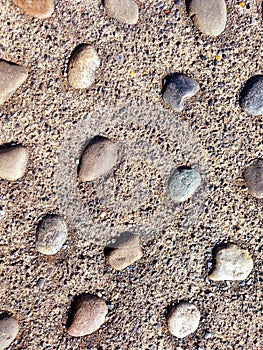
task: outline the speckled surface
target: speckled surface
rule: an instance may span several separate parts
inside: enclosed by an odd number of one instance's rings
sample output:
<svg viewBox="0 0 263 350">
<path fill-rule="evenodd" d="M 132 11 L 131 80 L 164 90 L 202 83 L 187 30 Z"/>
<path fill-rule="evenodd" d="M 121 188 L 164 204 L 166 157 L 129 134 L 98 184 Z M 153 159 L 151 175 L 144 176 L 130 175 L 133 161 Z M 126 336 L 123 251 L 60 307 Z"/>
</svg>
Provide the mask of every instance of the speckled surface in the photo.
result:
<svg viewBox="0 0 263 350">
<path fill-rule="evenodd" d="M 140 2 L 140 21 L 134 26 L 123 25 L 106 17 L 101 1 L 57 1 L 55 11 L 49 19 L 39 20 L 24 14 L 9 1 L 3 0 L 0 12 L 0 46 L 1 58 L 23 65 L 29 70 L 29 78 L 9 101 L 1 105 L 0 118 L 1 131 L 0 144 L 18 143 L 30 147 L 30 160 L 27 173 L 24 178 L 13 183 L 1 180 L 0 205 L 0 273 L 1 279 L 0 310 L 12 312 L 19 319 L 20 331 L 10 349 L 72 349 L 113 350 L 138 349 L 209 349 L 259 350 L 263 345 L 260 306 L 262 302 L 262 202 L 249 195 L 241 179 L 242 170 L 254 159 L 262 156 L 262 116 L 250 117 L 239 107 L 239 92 L 249 77 L 262 73 L 262 46 L 263 34 L 261 1 L 245 1 L 244 9 L 234 1 L 227 2 L 229 12 L 226 30 L 217 38 L 210 38 L 197 31 L 187 15 L 184 2 L 167 0 L 162 6 L 159 1 Z M 162 106 L 162 78 L 173 72 L 185 73 L 200 84 L 200 92 L 186 103 L 184 112 L 180 115 L 167 110 L 172 129 L 172 120 L 182 120 L 197 138 L 205 154 L 204 161 L 207 172 L 207 184 L 202 211 L 197 221 L 186 230 L 183 226 L 189 203 L 179 207 L 173 220 L 169 221 L 167 228 L 141 243 L 145 254 L 141 260 L 126 270 L 117 273 L 106 266 L 102 246 L 79 238 L 77 232 L 72 228 L 65 248 L 53 257 L 42 256 L 35 250 L 35 232 L 39 219 L 48 213 L 60 213 L 59 198 L 56 188 L 54 171 L 57 167 L 57 155 L 64 140 L 86 115 L 95 112 L 98 128 L 109 105 L 133 103 L 143 106 Z M 86 338 L 75 339 L 68 336 L 65 330 L 68 313 L 73 296 L 85 292 L 102 296 L 107 302 L 110 308 L 107 321 L 99 331 Z M 207 277 L 212 261 L 211 253 L 215 244 L 230 241 L 248 249 L 254 261 L 254 269 L 245 282 L 210 282 Z M 66 75 L 68 60 L 74 48 L 81 43 L 91 43 L 96 47 L 102 63 L 94 85 L 88 91 L 74 90 L 68 86 Z M 182 300 L 194 303 L 201 312 L 201 321 L 197 332 L 180 341 L 169 334 L 166 325 L 166 316 L 171 306 Z M 144 132 L 133 115 L 133 126 L 129 120 L 114 129 L 114 138 L 126 142 L 132 139 L 131 132 L 138 137 Z M 165 142 L 159 141 L 163 133 L 149 123 L 147 134 L 168 153 L 173 152 L 174 143 L 169 139 Z M 89 187 L 79 188 L 83 202 L 90 200 Z M 40 277 L 46 280 L 42 290 L 36 285 Z M 110 130 L 104 129 L 104 135 L 110 137 Z M 220 62 L 215 61 L 215 56 L 221 56 Z M 166 264 L 172 258 L 173 264 Z"/>
</svg>

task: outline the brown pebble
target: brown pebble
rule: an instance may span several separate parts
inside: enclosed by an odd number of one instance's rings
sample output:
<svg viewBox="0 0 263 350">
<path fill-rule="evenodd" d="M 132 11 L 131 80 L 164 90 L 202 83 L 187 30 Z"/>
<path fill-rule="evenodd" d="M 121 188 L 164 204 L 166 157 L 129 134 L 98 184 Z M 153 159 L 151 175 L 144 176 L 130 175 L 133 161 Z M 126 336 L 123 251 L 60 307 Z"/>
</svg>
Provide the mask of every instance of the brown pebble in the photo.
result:
<svg viewBox="0 0 263 350">
<path fill-rule="evenodd" d="M 20 146 L 11 146 L 0 150 L 0 178 L 12 181 L 14 181 L 22 177 L 25 173 L 28 161 L 29 153 L 26 147 Z"/>
<path fill-rule="evenodd" d="M 34 17 L 40 18 L 46 18 L 51 16 L 51 15 L 54 11 L 54 1 L 52 0 L 13 0 L 14 3 L 24 11 L 30 15 Z"/>
</svg>

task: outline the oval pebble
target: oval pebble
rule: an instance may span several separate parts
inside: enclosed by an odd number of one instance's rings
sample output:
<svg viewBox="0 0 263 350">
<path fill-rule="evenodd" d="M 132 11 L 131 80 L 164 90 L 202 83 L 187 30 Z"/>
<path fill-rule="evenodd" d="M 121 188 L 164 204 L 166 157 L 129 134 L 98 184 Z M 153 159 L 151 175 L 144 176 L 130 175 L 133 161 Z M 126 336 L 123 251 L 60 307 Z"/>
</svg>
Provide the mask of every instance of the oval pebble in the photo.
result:
<svg viewBox="0 0 263 350">
<path fill-rule="evenodd" d="M 29 157 L 29 152 L 27 148 L 22 146 L 11 146 L 0 150 L 0 178 L 5 179 L 10 181 L 14 181 L 19 179 L 23 177 L 26 171 L 28 161 Z"/>
<path fill-rule="evenodd" d="M 50 17 L 54 11 L 54 1 L 52 0 L 13 0 L 14 3 L 24 11 L 30 15 L 34 17 L 42 19 L 45 18 Z"/>
<path fill-rule="evenodd" d="M 247 187 L 250 194 L 257 198 L 262 199 L 263 197 L 263 159 L 256 159 L 251 165 L 246 168 L 243 175 L 245 180 L 245 183 Z"/>
<path fill-rule="evenodd" d="M 253 116 L 256 116 L 263 115 L 263 76 L 256 76 L 251 78 L 250 78 L 245 85 L 240 94 L 240 105 L 243 110 L 249 114 Z"/>
<path fill-rule="evenodd" d="M 104 3 L 107 15 L 117 20 L 122 23 L 127 24 L 136 24 L 138 20 L 139 16 L 139 13 L 138 6 L 135 1 L 131 0 L 105 0 Z"/>
<path fill-rule="evenodd" d="M 0 350 L 6 349 L 13 342 L 16 337 L 18 333 L 19 329 L 18 321 L 13 317 L 6 314 L 2 314 L 1 316 L 0 314 Z"/>
<path fill-rule="evenodd" d="M 57 215 L 46 215 L 40 222 L 37 229 L 36 246 L 37 250 L 41 253 L 47 255 L 53 255 L 57 253 L 61 249 L 67 238 L 68 228 L 67 230 L 67 225 L 65 221 L 61 216 Z"/>
</svg>

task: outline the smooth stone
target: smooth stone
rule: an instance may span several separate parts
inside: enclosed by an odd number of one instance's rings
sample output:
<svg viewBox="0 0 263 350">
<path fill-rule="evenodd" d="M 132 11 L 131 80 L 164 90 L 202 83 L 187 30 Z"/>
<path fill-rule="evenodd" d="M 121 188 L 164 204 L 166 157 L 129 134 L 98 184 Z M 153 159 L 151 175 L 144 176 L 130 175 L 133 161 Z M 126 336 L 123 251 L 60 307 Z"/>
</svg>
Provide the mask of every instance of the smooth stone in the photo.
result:
<svg viewBox="0 0 263 350">
<path fill-rule="evenodd" d="M 164 100 L 174 111 L 179 112 L 183 111 L 184 105 L 184 100 L 188 99 L 194 96 L 198 92 L 199 88 L 199 84 L 192 79 L 183 74 L 179 74 L 175 73 L 168 77 L 167 78 L 167 82 L 165 83 L 162 95 Z"/>
<path fill-rule="evenodd" d="M 81 157 L 79 169 L 78 174 L 80 181 L 92 181 L 105 174 L 109 171 L 116 165 L 118 157 L 119 146 L 108 139 L 104 137 L 98 136 L 91 140 L 91 141 L 86 148 Z"/>
<path fill-rule="evenodd" d="M 171 198 L 174 202 L 179 203 L 183 202 L 191 198 L 201 184 L 201 177 L 200 173 L 196 170 L 183 167 L 179 167 L 173 172 L 170 178 L 168 183 L 168 187 L 169 193 Z"/>
<path fill-rule="evenodd" d="M 227 17 L 227 11 L 226 4 L 224 0 L 186 0 L 188 8 L 189 15 L 191 18 L 194 24 L 199 30 L 205 34 L 212 36 L 217 36 L 221 34 L 224 30 L 226 25 Z"/>
<path fill-rule="evenodd" d="M 139 237 L 128 232 L 125 232 L 118 238 L 113 247 L 105 248 L 105 254 L 107 263 L 115 270 L 121 270 L 131 265 L 142 257 L 143 253 L 140 245 L 140 241 Z"/>
<path fill-rule="evenodd" d="M 243 175 L 245 180 L 245 183 L 247 187 L 250 194 L 257 198 L 262 199 L 263 197 L 263 159 L 258 159 L 251 164 L 251 165 L 246 168 Z"/>
<path fill-rule="evenodd" d="M 30 15 L 34 17 L 36 17 L 42 19 L 50 17 L 54 11 L 54 1 L 52 0 L 13 0 L 14 3 L 24 11 Z"/>
<path fill-rule="evenodd" d="M 100 65 L 100 59 L 95 49 L 92 45 L 84 44 L 74 50 L 71 56 L 68 67 L 68 81 L 70 86 L 77 89 L 84 89 L 90 87 L 94 83 L 95 79 L 96 72 Z"/>
<path fill-rule="evenodd" d="M 256 116 L 263 115 L 263 76 L 256 76 L 249 79 L 242 90 L 240 96 L 240 105 L 243 110 L 249 114 L 253 116 Z"/>
<path fill-rule="evenodd" d="M 167 322 L 170 333 L 178 338 L 183 338 L 196 331 L 199 325 L 200 317 L 200 313 L 196 306 L 190 303 L 182 302 L 176 306 L 171 309 L 167 318 Z"/>
<path fill-rule="evenodd" d="M 242 249 L 238 246 L 231 243 L 229 243 L 218 249 L 215 254 L 215 265 L 212 271 L 208 276 L 210 280 L 217 281 L 226 281 L 224 280 L 240 281 L 245 280 L 251 272 L 253 268 L 253 261 L 247 249 Z"/>
<path fill-rule="evenodd" d="M 13 317 L 7 315 L 7 314 L 4 314 L 0 315 L 0 350 L 6 349 L 13 342 L 17 335 L 19 330 L 19 325 L 17 320 Z"/>
<path fill-rule="evenodd" d="M 8 100 L 23 83 L 24 83 L 28 76 L 28 71 L 23 67 L 14 63 L 5 61 L 6 60 L 0 60 L 0 104 L 1 104 Z"/>
<path fill-rule="evenodd" d="M 23 177 L 26 171 L 28 161 L 29 157 L 29 152 L 27 148 L 22 146 L 11 146 L 0 150 L 0 178 L 11 181 L 17 180 Z"/>
<path fill-rule="evenodd" d="M 104 3 L 107 15 L 117 20 L 122 23 L 127 24 L 136 24 L 139 18 L 139 11 L 138 6 L 135 1 L 131 0 L 105 0 Z"/>
<path fill-rule="evenodd" d="M 85 294 L 78 297 L 74 304 L 71 317 L 68 322 L 70 324 L 68 328 L 68 334 L 75 337 L 79 337 L 88 335 L 98 330 L 105 321 L 106 316 L 108 312 L 108 308 L 104 300 L 98 296 Z"/>
<path fill-rule="evenodd" d="M 61 249 L 67 238 L 68 230 L 67 225 L 63 217 L 56 215 L 46 215 L 40 222 L 37 229 L 36 244 L 36 249 L 41 253 L 47 255 L 53 255 L 57 253 Z"/>
</svg>

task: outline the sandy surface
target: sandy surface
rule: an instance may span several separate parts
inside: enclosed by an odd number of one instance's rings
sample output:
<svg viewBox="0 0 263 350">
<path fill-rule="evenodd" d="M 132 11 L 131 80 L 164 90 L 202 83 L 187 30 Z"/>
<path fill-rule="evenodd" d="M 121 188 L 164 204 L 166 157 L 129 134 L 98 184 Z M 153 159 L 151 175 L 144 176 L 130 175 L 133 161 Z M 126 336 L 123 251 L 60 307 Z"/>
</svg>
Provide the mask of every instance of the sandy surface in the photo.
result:
<svg viewBox="0 0 263 350">
<path fill-rule="evenodd" d="M 262 317 L 262 202 L 249 196 L 240 179 L 243 168 L 255 158 L 262 156 L 262 117 L 252 117 L 241 111 L 238 101 L 239 91 L 249 77 L 262 73 L 262 45 L 263 35 L 261 6 L 259 1 L 245 1 L 245 8 L 238 6 L 236 1 L 228 1 L 229 14 L 226 31 L 215 40 L 203 35 L 195 29 L 187 15 L 184 3 L 178 4 L 174 1 L 166 1 L 164 7 L 157 6 L 158 1 L 142 2 L 140 6 L 140 20 L 137 25 L 127 26 L 108 19 L 99 1 L 57 1 L 55 12 L 50 19 L 39 20 L 23 14 L 9 1 L 3 0 L 0 12 L 0 42 L 1 58 L 22 64 L 29 69 L 29 78 L 11 99 L 1 106 L 1 144 L 20 143 L 30 148 L 30 163 L 25 177 L 13 183 L 1 180 L 0 221 L 1 238 L 0 242 L 1 310 L 13 312 L 19 320 L 20 332 L 10 349 L 188 349 L 236 349 L 257 350 L 263 348 Z M 108 105 L 132 103 L 139 106 L 162 106 L 161 91 L 163 77 L 172 72 L 182 72 L 197 80 L 201 88 L 199 93 L 187 103 L 184 113 L 175 115 L 167 109 L 164 113 L 170 121 L 165 127 L 166 144 L 159 141 L 162 132 L 145 120 L 152 142 L 169 154 L 177 147 L 167 134 L 168 124 L 173 135 L 173 121 L 181 120 L 196 137 L 204 152 L 203 165 L 207 172 L 205 196 L 199 218 L 185 229 L 184 223 L 191 203 L 181 205 L 165 229 L 157 230 L 155 236 L 143 241 L 144 256 L 140 261 L 122 272 L 113 272 L 105 263 L 102 245 L 85 241 L 76 228 L 71 227 L 70 236 L 63 250 L 53 257 L 45 257 L 35 250 L 35 231 L 39 219 L 47 213 L 61 213 L 69 223 L 71 219 L 61 208 L 61 199 L 56 187 L 57 153 L 62 154 L 66 135 L 76 135 L 75 131 L 83 117 L 94 112 L 94 124 L 104 135 L 127 144 L 133 139 L 143 137 L 142 122 L 138 123 L 135 114 L 129 114 L 119 123 L 111 116 L 106 124 Z M 105 298 L 111 309 L 107 321 L 101 329 L 89 337 L 79 339 L 68 336 L 65 327 L 72 296 L 88 291 Z M 254 269 L 245 282 L 215 283 L 207 279 L 214 244 L 231 240 L 248 249 L 254 260 Z M 79 44 L 89 42 L 94 44 L 103 63 L 93 87 L 87 91 L 72 90 L 67 84 L 66 75 L 67 62 L 73 49 Z M 181 341 L 168 334 L 165 318 L 170 307 L 181 300 L 193 302 L 201 311 L 201 322 L 197 332 Z M 83 202 L 94 200 L 94 193 L 82 185 L 80 191 Z M 37 286 L 38 278 L 45 278 L 45 286 L 40 290 Z M 125 190 L 126 169 L 120 177 Z M 215 55 L 222 57 L 217 66 L 213 64 Z M 166 265 L 169 258 L 173 259 L 172 267 Z M 129 74 L 131 68 L 135 73 L 132 78 Z M 154 218 L 151 225 L 158 226 Z M 200 55 L 207 56 L 203 61 Z"/>
</svg>

